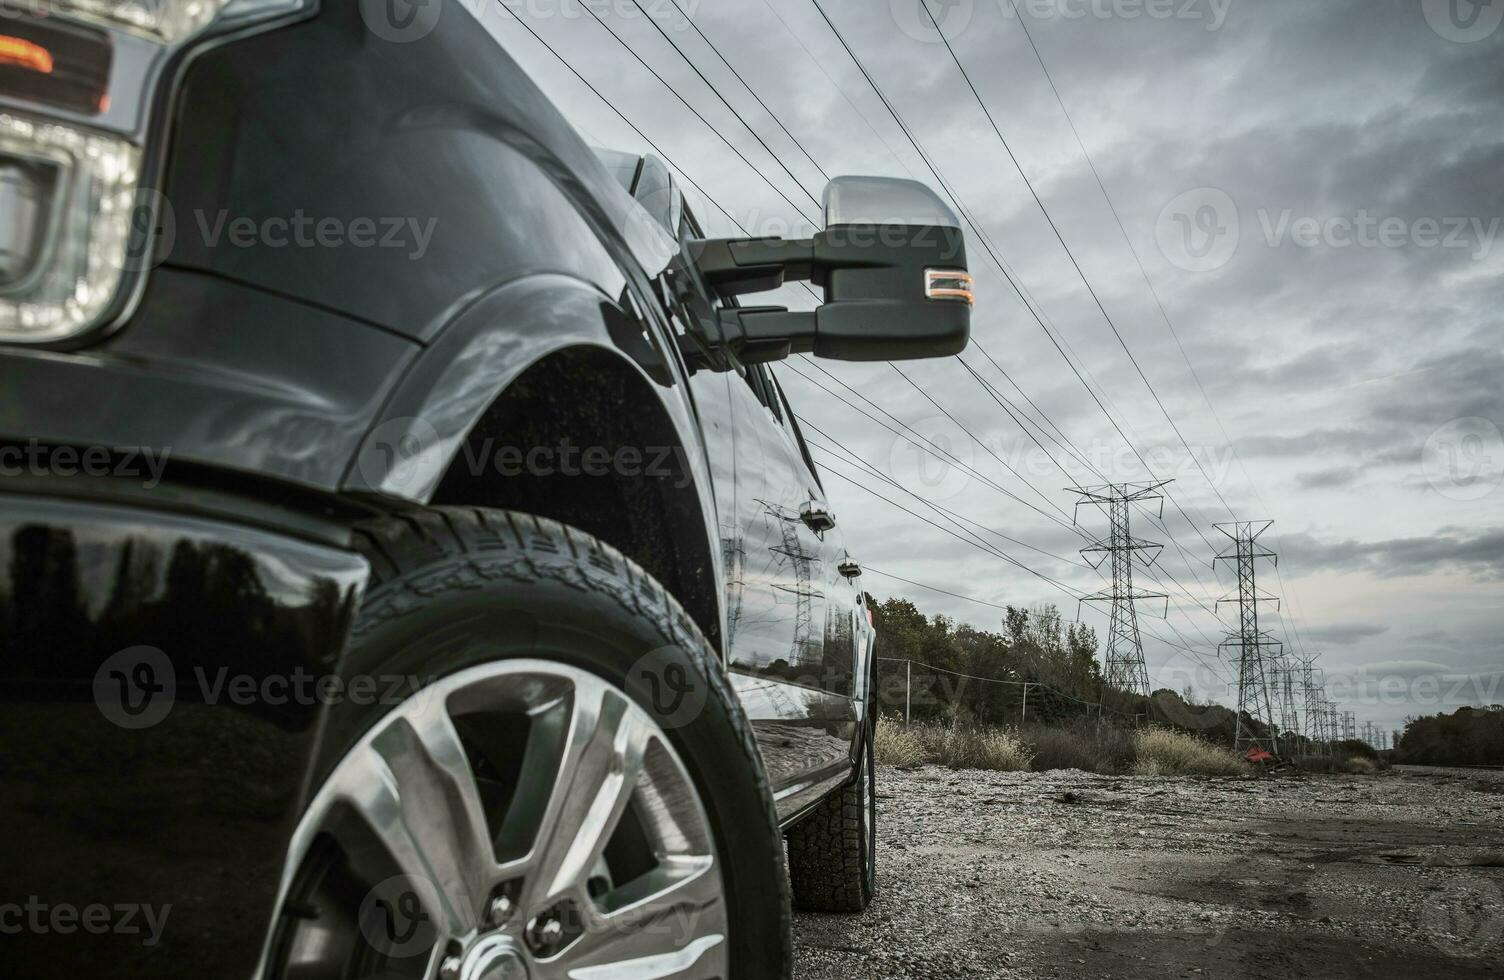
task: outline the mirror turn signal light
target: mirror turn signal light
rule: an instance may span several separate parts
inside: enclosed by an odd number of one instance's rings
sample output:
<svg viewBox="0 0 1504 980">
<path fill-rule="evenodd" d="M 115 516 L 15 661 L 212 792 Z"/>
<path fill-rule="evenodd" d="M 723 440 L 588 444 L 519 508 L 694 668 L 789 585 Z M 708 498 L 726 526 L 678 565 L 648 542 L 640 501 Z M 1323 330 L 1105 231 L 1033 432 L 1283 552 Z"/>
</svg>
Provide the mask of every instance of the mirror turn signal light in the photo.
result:
<svg viewBox="0 0 1504 980">
<path fill-rule="evenodd" d="M 973 305 L 973 277 L 964 270 L 925 269 L 925 295 L 927 299 L 965 302 L 969 306 Z"/>
<path fill-rule="evenodd" d="M 9 65 L 44 74 L 51 74 L 53 69 L 53 59 L 51 53 L 40 45 L 26 39 L 0 34 L 0 65 Z"/>
</svg>

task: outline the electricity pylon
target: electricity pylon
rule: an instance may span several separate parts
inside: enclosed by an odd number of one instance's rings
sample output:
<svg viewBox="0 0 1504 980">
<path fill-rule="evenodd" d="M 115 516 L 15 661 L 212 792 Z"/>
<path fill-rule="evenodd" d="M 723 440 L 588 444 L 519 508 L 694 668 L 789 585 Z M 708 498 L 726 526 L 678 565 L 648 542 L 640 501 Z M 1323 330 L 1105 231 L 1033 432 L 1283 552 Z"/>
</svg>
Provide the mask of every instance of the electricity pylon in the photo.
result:
<svg viewBox="0 0 1504 980">
<path fill-rule="evenodd" d="M 1327 740 L 1323 697 L 1324 693 L 1324 672 L 1314 666 L 1314 660 L 1321 654 L 1317 653 L 1308 656 L 1301 661 L 1301 680 L 1304 696 L 1305 726 L 1305 735 L 1313 747 L 1324 749 Z"/>
<path fill-rule="evenodd" d="M 1298 755 L 1300 732 L 1299 717 L 1295 692 L 1297 675 L 1300 669 L 1294 662 L 1288 659 L 1281 659 L 1271 672 L 1271 676 L 1280 705 L 1280 734 L 1284 739 L 1286 756 Z"/>
<path fill-rule="evenodd" d="M 1262 721 L 1271 735 L 1275 730 L 1268 680 L 1268 669 L 1271 663 L 1277 661 L 1283 644 L 1258 626 L 1258 604 L 1264 602 L 1279 602 L 1275 596 L 1259 591 L 1256 584 L 1255 561 L 1261 557 L 1277 561 L 1275 553 L 1257 544 L 1258 537 L 1272 525 L 1273 521 L 1240 521 L 1214 525 L 1234 542 L 1234 549 L 1216 556 L 1215 560 L 1227 560 L 1235 563 L 1238 579 L 1238 595 L 1218 600 L 1218 607 L 1223 602 L 1236 602 L 1239 609 L 1239 629 L 1219 646 L 1232 648 L 1238 651 L 1238 699 L 1234 746 L 1237 751 L 1267 741 L 1269 751 L 1278 751 L 1272 739 L 1260 738 L 1252 722 L 1256 718 Z M 1245 717 L 1250 720 L 1245 731 Z"/>
<path fill-rule="evenodd" d="M 1146 484 L 1117 484 L 1071 489 L 1083 498 L 1076 503 L 1077 513 L 1081 504 L 1094 504 L 1104 508 L 1109 520 L 1109 534 L 1106 539 L 1098 538 L 1092 546 L 1081 550 L 1082 556 L 1096 569 L 1110 559 L 1112 582 L 1110 589 L 1082 597 L 1080 602 L 1110 602 L 1109 633 L 1104 657 L 1105 677 L 1103 701 L 1107 690 L 1115 688 L 1146 699 L 1151 692 L 1137 620 L 1136 601 L 1144 599 L 1164 599 L 1168 603 L 1167 595 L 1134 588 L 1132 572 L 1135 559 L 1145 568 L 1151 567 L 1164 545 L 1133 538 L 1130 527 L 1130 504 L 1154 500 L 1160 501 L 1160 517 L 1163 513 L 1163 496 L 1156 492 L 1170 480 Z"/>
<path fill-rule="evenodd" d="M 794 631 L 789 659 L 791 664 L 808 664 L 819 649 L 812 612 L 812 599 L 818 595 L 812 584 L 811 565 L 814 557 L 801 546 L 795 525 L 799 518 L 789 516 L 784 508 L 759 500 L 764 506 L 765 513 L 779 524 L 782 543 L 771 548 L 772 552 L 781 556 L 788 563 L 793 574 L 793 585 L 775 584 L 774 590 L 794 596 L 795 605 Z"/>
</svg>

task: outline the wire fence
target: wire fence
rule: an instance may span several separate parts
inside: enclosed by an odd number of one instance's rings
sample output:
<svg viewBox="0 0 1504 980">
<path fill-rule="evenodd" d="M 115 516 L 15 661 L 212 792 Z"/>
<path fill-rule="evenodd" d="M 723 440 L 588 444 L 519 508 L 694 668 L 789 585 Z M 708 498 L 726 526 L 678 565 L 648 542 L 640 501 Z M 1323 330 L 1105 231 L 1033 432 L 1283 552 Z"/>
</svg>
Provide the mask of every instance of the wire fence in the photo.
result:
<svg viewBox="0 0 1504 980">
<path fill-rule="evenodd" d="M 942 674 L 980 683 L 1021 688 L 1017 723 L 1022 726 L 1028 719 L 1030 689 L 1050 694 L 1050 700 L 1061 699 L 1083 706 L 1082 715 L 1101 719 L 1104 713 L 1135 721 L 1143 717 L 1141 714 L 1121 712 L 1105 707 L 1100 700 L 1094 701 L 1077 697 L 1042 681 L 1030 680 L 1009 680 L 966 673 L 908 658 L 878 657 L 878 663 L 904 664 L 904 724 L 907 728 L 911 721 L 914 689 L 913 670 L 916 665 L 931 674 Z M 1058 709 L 1058 704 L 1050 706 L 1049 701 L 1039 700 L 1036 704 L 1036 717 L 1040 709 L 1049 707 Z M 953 695 L 951 704 L 960 703 Z"/>
</svg>

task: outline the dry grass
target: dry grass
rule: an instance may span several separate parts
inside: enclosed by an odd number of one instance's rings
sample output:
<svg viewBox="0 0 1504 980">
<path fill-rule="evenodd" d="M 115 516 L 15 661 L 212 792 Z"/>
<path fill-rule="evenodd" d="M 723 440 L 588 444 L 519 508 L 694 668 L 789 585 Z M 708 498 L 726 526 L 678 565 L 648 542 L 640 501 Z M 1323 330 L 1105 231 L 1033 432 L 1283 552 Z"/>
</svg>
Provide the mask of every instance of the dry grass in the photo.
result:
<svg viewBox="0 0 1504 980">
<path fill-rule="evenodd" d="M 1249 768 L 1231 751 L 1182 732 L 1160 727 L 1134 732 L 1088 722 L 1069 727 L 1034 726 L 1024 731 L 976 726 L 917 723 L 905 729 L 900 721 L 879 719 L 875 749 L 878 762 L 906 767 L 928 763 L 959 769 L 983 769 L 1001 771 L 1040 771 L 1071 768 L 1106 775 L 1127 773 L 1150 776 L 1193 775 L 1240 775 Z"/>
<path fill-rule="evenodd" d="M 1028 742 L 1034 753 L 1034 767 L 1036 771 L 1074 769 L 1096 773 L 1112 773 L 1114 768 L 1112 761 L 1102 745 L 1096 740 L 1073 729 L 1036 727 L 1027 732 Z"/>
<path fill-rule="evenodd" d="M 920 764 L 926 761 L 925 749 L 914 729 L 905 729 L 901 723 L 885 718 L 879 718 L 874 738 L 874 748 L 876 761 L 883 764 L 899 766 L 911 766 Z"/>
<path fill-rule="evenodd" d="M 1031 752 L 1012 730 L 969 726 L 949 726 L 933 724 L 916 724 L 905 730 L 900 722 L 880 718 L 876 734 L 876 757 L 879 762 L 903 766 L 926 762 L 958 769 L 984 769 L 1000 771 L 1026 771 L 1030 770 Z"/>
<path fill-rule="evenodd" d="M 1186 733 L 1164 728 L 1152 728 L 1135 733 L 1135 760 L 1131 770 L 1133 774 L 1148 776 L 1181 775 L 1237 775 L 1247 771 L 1247 766 L 1232 752 Z"/>
<path fill-rule="evenodd" d="M 1362 775 L 1374 774 L 1379 768 L 1373 760 L 1360 756 L 1352 756 L 1345 761 L 1345 769 L 1350 773 Z"/>
</svg>

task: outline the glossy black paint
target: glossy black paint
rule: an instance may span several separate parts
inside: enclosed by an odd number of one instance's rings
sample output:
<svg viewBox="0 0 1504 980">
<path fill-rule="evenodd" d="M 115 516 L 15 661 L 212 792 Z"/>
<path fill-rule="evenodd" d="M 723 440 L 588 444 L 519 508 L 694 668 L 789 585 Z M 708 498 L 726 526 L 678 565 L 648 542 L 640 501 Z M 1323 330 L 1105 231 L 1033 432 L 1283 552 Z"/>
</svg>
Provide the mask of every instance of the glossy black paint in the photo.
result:
<svg viewBox="0 0 1504 980">
<path fill-rule="evenodd" d="M 625 394 L 607 409 L 636 420 L 680 466 L 648 507 L 616 481 L 582 485 L 595 530 L 669 582 L 733 670 L 787 820 L 850 776 L 872 642 L 854 585 L 839 575 L 845 528 L 815 534 L 797 515 L 813 501 L 829 507 L 788 409 L 766 369 L 688 370 L 677 342 L 711 306 L 669 221 L 662 180 L 639 188 L 647 215 L 464 5 L 450 0 L 431 35 L 396 45 L 368 32 L 354 2 L 327 3 L 315 18 L 217 47 L 191 62 L 171 100 L 163 185 L 173 222 L 138 308 L 122 329 L 70 352 L 0 347 L 0 446 L 150 448 L 172 461 L 163 480 L 0 478 L 0 700 L 0 817 L 7 877 L 17 891 L 81 905 L 100 900 L 174 905 L 159 947 L 132 946 L 131 936 L 5 938 L 7 964 L 51 955 L 40 975 L 94 975 L 107 960 L 114 975 L 248 976 L 266 930 L 286 837 L 302 809 L 320 716 L 317 707 L 206 704 L 181 685 L 197 666 L 265 679 L 302 669 L 335 672 L 364 566 L 348 549 L 347 526 L 370 511 L 433 502 L 501 505 L 555 495 L 465 467 L 478 435 L 516 438 L 517 382 L 574 362 L 594 365 L 575 385 Z M 111 725 L 93 699 L 94 675 L 116 651 L 141 644 L 161 648 L 181 681 L 171 714 L 147 730 Z M 300 214 L 316 219 L 408 221 L 406 247 L 274 245 L 264 233 Z M 239 218 L 259 229 L 259 241 L 242 246 L 229 237 Z"/>
<path fill-rule="evenodd" d="M 282 870 L 284 850 L 302 808 L 306 763 L 314 748 L 321 709 L 317 700 L 297 696 L 293 678 L 333 676 L 366 567 L 363 560 L 339 550 L 230 525 L 146 511 L 7 494 L 0 498 L 0 833 L 0 862 L 6 882 L 0 917 L 7 974 L 43 977 L 100 975 L 103 963 L 112 977 L 221 976 L 255 962 Z M 97 931 L 63 910 L 108 905 L 110 931 Z M 117 905 L 152 906 L 159 927 L 139 908 L 127 923 Z"/>
</svg>

